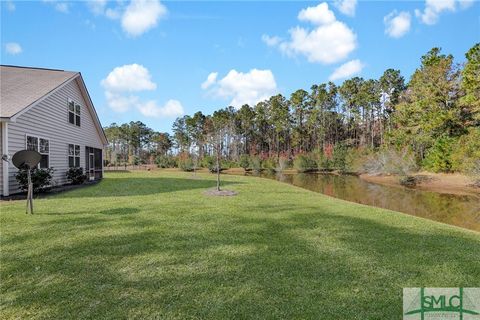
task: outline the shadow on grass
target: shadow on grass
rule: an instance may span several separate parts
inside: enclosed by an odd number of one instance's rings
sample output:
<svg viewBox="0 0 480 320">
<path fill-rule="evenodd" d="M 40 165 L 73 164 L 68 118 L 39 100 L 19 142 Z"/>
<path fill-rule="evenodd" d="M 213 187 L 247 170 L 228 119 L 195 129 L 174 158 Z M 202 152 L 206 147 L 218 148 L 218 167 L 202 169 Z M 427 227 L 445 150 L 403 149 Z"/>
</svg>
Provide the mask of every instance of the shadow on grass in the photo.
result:
<svg viewBox="0 0 480 320">
<path fill-rule="evenodd" d="M 126 207 L 122 208 L 117 208 L 102 210 L 98 212 L 99 214 L 108 215 L 127 215 L 136 213 L 140 212 L 140 209 L 136 208 Z"/>
<path fill-rule="evenodd" d="M 160 177 L 144 178 L 133 177 L 117 178 L 106 178 L 98 184 L 94 186 L 61 194 L 59 197 L 64 198 L 97 197 L 117 197 L 143 195 L 182 191 L 197 189 L 207 189 L 216 186 L 216 182 L 212 180 L 197 179 Z M 222 181 L 222 186 L 237 184 L 240 182 L 226 181 Z"/>
<path fill-rule="evenodd" d="M 236 318 L 389 319 L 398 318 L 402 310 L 402 287 L 421 286 L 438 287 L 479 286 L 480 275 L 480 248 L 479 241 L 454 230 L 449 232 L 433 228 L 422 233 L 412 232 L 405 227 L 390 226 L 370 219 L 343 216 L 314 207 L 306 208 L 299 215 L 294 205 L 262 207 L 255 216 L 247 213 L 230 216 L 211 215 L 211 222 L 215 228 L 199 228 L 205 217 L 192 217 L 179 221 L 163 221 L 161 226 L 139 229 L 127 228 L 125 233 L 113 237 L 97 232 L 95 236 L 83 237 L 73 244 L 53 246 L 30 255 L 8 251 L 3 253 L 3 275 L 2 294 L 8 292 L 9 299 L 3 302 L 3 309 L 28 310 L 41 305 L 51 318 L 204 318 L 213 319 Z M 143 217 L 134 215 L 128 222 L 135 226 L 142 222 Z M 109 228 L 107 221 L 98 221 L 104 229 Z M 36 241 L 42 243 L 42 233 L 38 233 Z M 64 236 L 62 228 L 57 228 L 59 237 Z"/>
</svg>

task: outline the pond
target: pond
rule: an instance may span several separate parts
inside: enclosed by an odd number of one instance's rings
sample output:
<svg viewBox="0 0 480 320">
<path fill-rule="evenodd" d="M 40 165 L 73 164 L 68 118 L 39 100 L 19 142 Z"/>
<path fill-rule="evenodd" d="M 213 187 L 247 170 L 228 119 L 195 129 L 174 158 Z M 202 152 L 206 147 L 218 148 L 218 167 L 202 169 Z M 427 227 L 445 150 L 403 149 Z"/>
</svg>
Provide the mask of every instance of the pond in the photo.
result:
<svg viewBox="0 0 480 320">
<path fill-rule="evenodd" d="M 381 185 L 365 181 L 356 176 L 315 173 L 298 173 L 294 174 L 272 173 L 262 172 L 264 173 L 248 173 L 248 175 L 254 175 L 277 180 L 330 196 L 362 204 L 384 208 L 409 214 L 473 230 L 480 231 L 480 196 L 474 196 L 445 194 L 409 188 Z"/>
</svg>

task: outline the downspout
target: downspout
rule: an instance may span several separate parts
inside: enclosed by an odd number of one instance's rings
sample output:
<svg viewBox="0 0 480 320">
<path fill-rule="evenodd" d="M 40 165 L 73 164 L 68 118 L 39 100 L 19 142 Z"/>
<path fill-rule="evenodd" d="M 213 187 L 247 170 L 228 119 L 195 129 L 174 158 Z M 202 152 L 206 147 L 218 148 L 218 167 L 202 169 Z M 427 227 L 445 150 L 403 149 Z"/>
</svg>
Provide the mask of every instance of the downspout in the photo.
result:
<svg viewBox="0 0 480 320">
<path fill-rule="evenodd" d="M 9 196 L 9 161 L 1 160 L 2 161 L 3 177 L 2 175 L 3 181 L 2 180 L 3 187 L 3 196 Z M 9 150 L 8 141 L 8 122 L 2 122 L 2 158 L 4 154 L 8 156 L 8 148 Z"/>
</svg>

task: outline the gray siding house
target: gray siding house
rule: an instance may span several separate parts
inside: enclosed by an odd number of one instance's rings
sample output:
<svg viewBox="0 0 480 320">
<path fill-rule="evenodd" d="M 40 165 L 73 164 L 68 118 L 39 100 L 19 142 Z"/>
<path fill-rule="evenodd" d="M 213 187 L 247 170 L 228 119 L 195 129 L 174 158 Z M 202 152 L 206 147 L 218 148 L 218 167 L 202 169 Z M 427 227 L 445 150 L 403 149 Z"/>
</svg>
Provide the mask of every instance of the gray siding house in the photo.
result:
<svg viewBox="0 0 480 320">
<path fill-rule="evenodd" d="M 38 167 L 42 168 L 53 167 L 55 171 L 53 177 L 54 185 L 61 185 L 67 183 L 66 172 L 71 167 L 82 167 L 90 180 L 103 178 L 103 156 L 104 148 L 108 142 L 80 72 L 12 66 L 0 66 L 0 152 L 1 156 L 8 155 L 9 160 L 17 151 L 26 149 L 38 151 L 43 157 Z M 19 187 L 14 175 L 18 171 L 10 161 L 0 160 L 0 195 L 5 196 L 20 192 Z"/>
</svg>

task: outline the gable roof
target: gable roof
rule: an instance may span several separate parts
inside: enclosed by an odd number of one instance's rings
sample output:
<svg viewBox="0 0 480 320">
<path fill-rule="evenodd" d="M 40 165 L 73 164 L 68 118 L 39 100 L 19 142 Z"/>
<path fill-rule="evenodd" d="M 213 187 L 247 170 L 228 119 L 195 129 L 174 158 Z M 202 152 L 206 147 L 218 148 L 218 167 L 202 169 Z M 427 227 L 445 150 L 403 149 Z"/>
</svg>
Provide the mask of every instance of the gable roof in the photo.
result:
<svg viewBox="0 0 480 320">
<path fill-rule="evenodd" d="M 64 83 L 77 76 L 80 73 L 60 70 L 33 68 L 10 66 L 2 66 L 0 68 L 0 118 L 11 118 L 24 109 L 28 107 Z"/>
<path fill-rule="evenodd" d="M 0 119 L 8 120 L 12 120 L 42 100 L 60 87 L 74 79 L 77 79 L 82 93 L 92 112 L 95 124 L 100 135 L 105 144 L 108 142 L 82 77 L 79 72 L 40 68 L 0 65 Z"/>
</svg>

